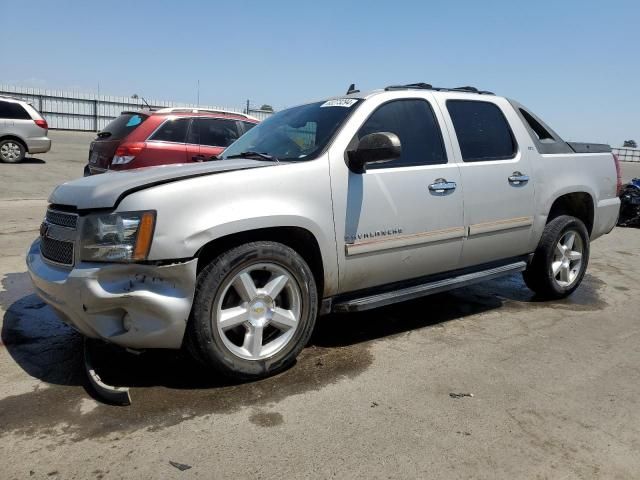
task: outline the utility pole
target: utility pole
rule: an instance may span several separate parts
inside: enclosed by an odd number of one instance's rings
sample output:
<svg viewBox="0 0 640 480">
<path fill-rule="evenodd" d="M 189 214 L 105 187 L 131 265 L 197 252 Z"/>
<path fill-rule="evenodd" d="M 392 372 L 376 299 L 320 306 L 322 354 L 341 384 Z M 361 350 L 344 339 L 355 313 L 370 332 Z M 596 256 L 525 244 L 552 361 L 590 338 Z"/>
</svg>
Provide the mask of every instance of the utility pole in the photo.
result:
<svg viewBox="0 0 640 480">
<path fill-rule="evenodd" d="M 246 109 L 245 113 L 248 115 L 249 114 L 250 106 L 250 101 L 248 98 L 246 101 Z"/>
</svg>

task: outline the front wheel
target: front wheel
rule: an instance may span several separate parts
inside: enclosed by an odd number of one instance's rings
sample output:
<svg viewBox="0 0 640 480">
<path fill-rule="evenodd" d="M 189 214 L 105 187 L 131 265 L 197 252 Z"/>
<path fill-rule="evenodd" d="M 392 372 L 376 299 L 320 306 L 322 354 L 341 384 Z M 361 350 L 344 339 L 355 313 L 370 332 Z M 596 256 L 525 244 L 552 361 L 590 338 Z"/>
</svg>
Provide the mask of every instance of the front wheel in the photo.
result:
<svg viewBox="0 0 640 480">
<path fill-rule="evenodd" d="M 580 284 L 584 276 L 588 263 L 590 248 L 588 232 L 583 222 L 577 218 L 565 214 L 552 220 L 546 225 L 538 247 L 535 252 L 531 263 L 523 273 L 525 284 L 543 299 L 556 299 L 563 298 L 571 294 Z"/>
<path fill-rule="evenodd" d="M 302 257 L 292 249 L 280 243 L 263 241 L 249 243 L 223 253 L 202 269 L 198 276 L 196 292 L 188 332 L 188 344 L 197 358 L 225 375 L 246 380 L 272 375 L 290 366 L 311 336 L 315 322 L 318 306 L 318 293 L 312 272 Z"/>
</svg>

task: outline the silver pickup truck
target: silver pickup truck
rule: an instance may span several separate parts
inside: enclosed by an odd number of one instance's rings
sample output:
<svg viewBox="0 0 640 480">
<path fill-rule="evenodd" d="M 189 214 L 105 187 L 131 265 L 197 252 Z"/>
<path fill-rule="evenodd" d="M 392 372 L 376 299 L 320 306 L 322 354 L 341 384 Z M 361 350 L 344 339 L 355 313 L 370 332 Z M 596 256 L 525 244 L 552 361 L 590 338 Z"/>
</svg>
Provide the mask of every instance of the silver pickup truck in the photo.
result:
<svg viewBox="0 0 640 480">
<path fill-rule="evenodd" d="M 37 293 L 68 323 L 85 335 L 134 349 L 187 347 L 196 358 L 227 375 L 248 379 L 273 374 L 291 365 L 311 335 L 317 316 L 325 313 L 361 311 L 521 271 L 527 286 L 542 298 L 562 298 L 578 288 L 587 267 L 590 242 L 613 229 L 618 215 L 619 166 L 607 145 L 567 143 L 533 113 L 517 102 L 469 87 L 447 89 L 412 83 L 364 93 L 351 90 L 347 95 L 301 105 L 277 113 L 245 134 L 213 161 L 198 164 L 156 167 L 82 178 L 56 187 L 39 234 L 28 253 L 27 264 Z"/>
</svg>

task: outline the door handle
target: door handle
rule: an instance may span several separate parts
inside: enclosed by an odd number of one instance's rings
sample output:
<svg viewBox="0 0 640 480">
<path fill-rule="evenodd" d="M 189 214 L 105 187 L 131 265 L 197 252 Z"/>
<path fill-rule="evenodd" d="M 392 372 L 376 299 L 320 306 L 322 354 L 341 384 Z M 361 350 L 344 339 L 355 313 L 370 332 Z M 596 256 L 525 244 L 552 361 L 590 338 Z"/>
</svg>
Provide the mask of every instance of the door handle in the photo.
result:
<svg viewBox="0 0 640 480">
<path fill-rule="evenodd" d="M 192 156 L 192 158 L 193 161 L 202 162 L 206 160 L 206 159 L 205 155 L 196 155 Z"/>
<path fill-rule="evenodd" d="M 513 185 L 517 186 L 526 184 L 529 180 L 529 176 L 518 171 L 514 171 L 512 175 L 508 177 L 508 181 Z"/>
<path fill-rule="evenodd" d="M 438 178 L 431 184 L 428 187 L 431 192 L 438 194 L 443 194 L 456 189 L 457 185 L 455 182 L 450 182 L 443 178 Z"/>
</svg>

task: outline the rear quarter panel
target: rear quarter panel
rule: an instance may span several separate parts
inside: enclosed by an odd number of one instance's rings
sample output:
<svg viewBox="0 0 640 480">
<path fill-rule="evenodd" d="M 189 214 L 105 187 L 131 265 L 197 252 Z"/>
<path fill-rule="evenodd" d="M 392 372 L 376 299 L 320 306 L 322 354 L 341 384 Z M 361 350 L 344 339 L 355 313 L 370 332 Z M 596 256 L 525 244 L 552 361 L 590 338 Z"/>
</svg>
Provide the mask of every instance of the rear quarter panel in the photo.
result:
<svg viewBox="0 0 640 480">
<path fill-rule="evenodd" d="M 578 192 L 588 193 L 593 198 L 594 216 L 594 225 L 591 238 L 594 239 L 610 231 L 616 223 L 619 206 L 619 202 L 616 191 L 617 175 L 613 158 L 611 153 L 595 153 L 591 154 L 544 154 L 533 157 L 532 165 L 535 172 L 536 186 L 535 194 L 536 200 L 536 213 L 534 221 L 535 242 L 531 250 L 535 249 L 546 223 L 549 212 L 554 202 L 563 195 Z"/>
</svg>

